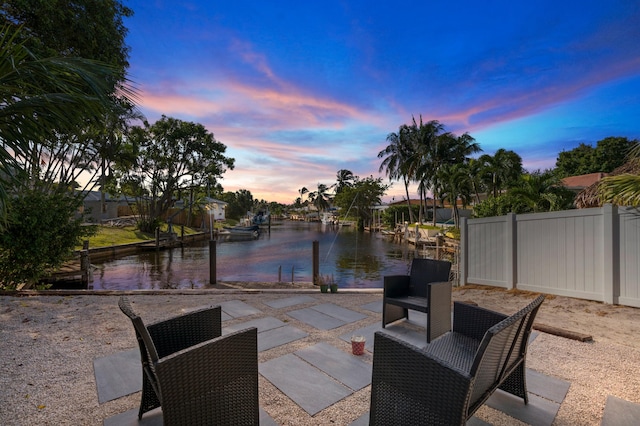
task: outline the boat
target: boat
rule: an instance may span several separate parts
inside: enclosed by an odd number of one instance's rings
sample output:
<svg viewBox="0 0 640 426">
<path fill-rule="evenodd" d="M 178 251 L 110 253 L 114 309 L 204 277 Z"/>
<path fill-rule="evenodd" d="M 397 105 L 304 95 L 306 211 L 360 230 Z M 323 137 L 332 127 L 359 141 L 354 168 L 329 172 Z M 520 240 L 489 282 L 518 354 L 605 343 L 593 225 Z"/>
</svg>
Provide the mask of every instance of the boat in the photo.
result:
<svg viewBox="0 0 640 426">
<path fill-rule="evenodd" d="M 249 226 L 244 226 L 224 227 L 223 230 L 228 231 L 230 238 L 237 237 L 247 237 L 257 239 L 260 234 L 260 229 L 258 225 L 251 225 Z"/>
<path fill-rule="evenodd" d="M 322 224 L 328 225 L 332 225 L 336 224 L 338 219 L 337 218 L 333 212 L 322 212 L 320 215 L 320 220 Z"/>
<path fill-rule="evenodd" d="M 270 213 L 267 211 L 259 211 L 258 213 L 254 215 L 251 221 L 252 225 L 261 225 L 268 224 L 270 220 Z"/>
</svg>

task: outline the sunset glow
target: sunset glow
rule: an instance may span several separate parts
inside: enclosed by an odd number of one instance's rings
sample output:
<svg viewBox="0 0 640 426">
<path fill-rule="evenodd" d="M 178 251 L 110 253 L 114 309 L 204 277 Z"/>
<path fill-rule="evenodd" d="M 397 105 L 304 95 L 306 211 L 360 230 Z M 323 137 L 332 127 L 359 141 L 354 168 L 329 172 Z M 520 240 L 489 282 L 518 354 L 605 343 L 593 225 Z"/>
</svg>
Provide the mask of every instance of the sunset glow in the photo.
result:
<svg viewBox="0 0 640 426">
<path fill-rule="evenodd" d="M 455 134 L 469 132 L 489 155 L 499 148 L 516 150 L 529 170 L 553 167 L 559 151 L 572 149 L 582 142 L 592 144 L 609 135 L 640 139 L 640 7 L 636 2 L 617 1 L 513 2 L 419 2 L 347 1 L 210 2 L 202 0 L 180 2 L 135 0 L 126 3 L 136 14 L 125 22 L 129 30 L 130 76 L 140 90 L 140 108 L 151 123 L 163 115 L 204 124 L 228 148 L 227 155 L 236 159 L 236 169 L 225 173 L 221 182 L 226 191 L 248 189 L 256 198 L 290 204 L 295 200 L 301 187 L 313 188 L 319 183 L 333 184 L 338 170 L 348 169 L 358 176 L 379 175 L 377 153 L 386 146 L 386 135 L 421 115 L 425 121 L 437 119 Z M 388 197 L 403 198 L 404 190 L 399 182 L 390 189 Z"/>
</svg>

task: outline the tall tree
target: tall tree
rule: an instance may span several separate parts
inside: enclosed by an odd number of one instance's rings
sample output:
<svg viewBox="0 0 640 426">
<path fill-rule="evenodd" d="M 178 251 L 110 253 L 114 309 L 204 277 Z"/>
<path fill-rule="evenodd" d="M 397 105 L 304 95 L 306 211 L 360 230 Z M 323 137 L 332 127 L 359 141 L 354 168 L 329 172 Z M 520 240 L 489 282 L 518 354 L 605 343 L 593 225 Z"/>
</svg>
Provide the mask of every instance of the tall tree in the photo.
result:
<svg viewBox="0 0 640 426">
<path fill-rule="evenodd" d="M 458 203 L 460 199 L 464 207 L 469 206 L 473 191 L 468 162 L 463 163 L 446 164 L 438 170 L 438 178 L 436 181 L 439 186 L 437 192 L 440 196 L 440 198 L 450 203 L 452 210 L 452 216 L 454 220 L 454 226 L 459 228 L 460 218 Z"/>
<path fill-rule="evenodd" d="M 582 143 L 572 150 L 560 152 L 557 158 L 555 172 L 558 177 L 561 178 L 599 172 L 608 173 L 619 167 L 625 163 L 627 155 L 636 142 L 625 137 L 607 137 L 597 142 L 595 147 Z"/>
<path fill-rule="evenodd" d="M 637 141 L 629 139 L 625 137 L 607 137 L 599 141 L 598 140 L 594 153 L 594 161 L 601 172 L 608 173 L 623 165 L 626 161 L 631 149 L 636 145 Z"/>
<path fill-rule="evenodd" d="M 329 199 L 330 197 L 328 192 L 331 187 L 321 183 L 318 183 L 316 191 L 309 192 L 308 195 L 309 199 L 316 208 L 318 212 L 324 211 L 330 207 Z"/>
<path fill-rule="evenodd" d="M 129 48 L 125 42 L 128 31 L 124 24 L 124 18 L 133 16 L 133 11 L 118 0 L 9 0 L 3 2 L 0 12 L 0 22 L 10 27 L 24 27 L 17 40 L 37 56 L 44 58 L 54 57 L 81 58 L 97 61 L 110 66 L 114 71 L 104 80 L 112 87 L 111 94 L 114 99 L 112 107 L 103 115 L 102 119 L 87 126 L 79 126 L 64 138 L 72 142 L 80 138 L 84 139 L 86 143 L 95 145 L 84 161 L 84 168 L 98 169 L 98 180 L 92 180 L 87 189 L 92 189 L 97 182 L 102 193 L 102 209 L 105 209 L 104 192 L 109 186 L 109 165 L 116 158 L 122 158 L 118 151 L 121 132 L 131 118 L 139 115 L 133 104 L 119 93 L 118 87 L 126 82 L 126 71 L 128 67 Z"/>
<path fill-rule="evenodd" d="M 420 126 L 425 128 L 418 133 L 422 136 L 422 150 L 423 164 L 419 174 L 425 182 L 424 188 L 426 189 L 427 185 L 431 187 L 433 194 L 433 225 L 435 226 L 437 222 L 437 216 L 436 212 L 438 196 L 438 189 L 444 185 L 439 181 L 440 177 L 438 173 L 440 169 L 447 165 L 465 162 L 466 157 L 481 151 L 480 145 L 476 143 L 474 138 L 467 133 L 459 136 L 449 132 L 444 132 L 444 126 L 436 120 L 423 124 L 421 119 Z"/>
<path fill-rule="evenodd" d="M 412 141 L 415 148 L 415 155 L 409 159 L 410 168 L 414 171 L 414 178 L 418 183 L 418 187 L 420 198 L 420 221 L 422 221 L 422 212 L 426 210 L 427 191 L 434 186 L 436 173 L 439 166 L 438 162 L 442 156 L 444 149 L 443 141 L 449 141 L 443 137 L 445 128 L 443 124 L 436 120 L 432 120 L 428 122 L 424 123 L 421 115 L 418 121 L 412 116 L 412 123 L 409 127 Z M 436 198 L 434 193 L 433 202 L 434 219 L 435 221 L 436 203 Z"/>
<path fill-rule="evenodd" d="M 0 206 L 0 229 L 7 224 L 4 219 L 8 215 L 10 219 L 0 244 L 0 257 L 9 267 L 29 269 L 35 273 L 22 277 L 32 286 L 47 267 L 55 267 L 69 256 L 78 239 L 84 235 L 82 229 L 69 225 L 76 222 L 73 216 L 80 204 L 72 189 L 79 167 L 86 167 L 86 157 L 92 154 L 84 135 L 73 132 L 89 123 L 97 123 L 112 106 L 113 80 L 117 70 L 104 64 L 79 58 L 40 58 L 29 51 L 19 39 L 20 30 L 14 31 L 9 25 L 1 28 L 0 41 Z M 16 238 L 28 241 L 52 234 L 65 233 L 65 238 L 56 238 L 56 250 L 49 250 L 40 257 L 18 251 L 19 245 L 15 244 Z M 48 213 L 56 221 L 40 220 L 42 209 L 49 209 Z M 28 264 L 14 261 L 17 259 L 28 260 Z M 4 275 L 9 277 L 9 272 L 3 267 Z M 122 92 L 126 94 L 129 89 L 121 87 Z M 26 205 L 31 205 L 31 209 L 21 209 Z"/>
<path fill-rule="evenodd" d="M 479 159 L 473 158 L 469 158 L 467 164 L 467 170 L 469 174 L 469 179 L 473 194 L 475 203 L 480 203 L 480 193 L 485 191 L 485 187 L 482 178 L 482 164 Z"/>
<path fill-rule="evenodd" d="M 235 192 L 226 192 L 220 196 L 222 200 L 228 203 L 226 211 L 226 217 L 232 219 L 239 220 L 243 217 L 253 208 L 254 202 L 254 198 L 250 191 L 242 189 Z"/>
<path fill-rule="evenodd" d="M 350 170 L 342 169 L 337 172 L 337 176 L 336 178 L 337 182 L 336 187 L 336 194 L 340 193 L 345 187 L 352 186 L 356 177 Z"/>
<path fill-rule="evenodd" d="M 136 196 L 139 210 L 141 230 L 153 231 L 163 216 L 172 205 L 179 191 L 185 191 L 190 185 L 201 186 L 214 185 L 226 170 L 234 168 L 234 159 L 225 156 L 226 146 L 215 139 L 213 134 L 207 131 L 203 125 L 164 116 L 153 124 L 145 123 L 144 127 L 134 127 L 129 136 L 138 158 L 137 164 L 131 170 L 121 170 L 124 182 L 135 182 L 136 193 L 130 194 Z"/>
<path fill-rule="evenodd" d="M 477 158 L 481 165 L 480 173 L 485 186 L 494 197 L 497 197 L 500 192 L 507 189 L 515 184 L 523 173 L 522 160 L 520 156 L 513 151 L 500 148 L 493 155 L 485 154 Z"/>
<path fill-rule="evenodd" d="M 117 0 L 4 0 L 0 12 L 0 24 L 15 27 L 24 27 L 26 31 L 20 34 L 18 40 L 25 43 L 25 47 L 39 57 L 79 57 L 99 61 L 120 70 L 113 74 L 111 81 L 114 86 L 117 81 L 124 81 L 125 71 L 128 67 L 129 48 L 125 42 L 128 31 L 124 24 L 124 18 L 133 16 L 133 11 Z"/>
<path fill-rule="evenodd" d="M 416 155 L 415 148 L 410 133 L 409 126 L 401 125 L 397 133 L 389 133 L 386 139 L 389 144 L 387 147 L 378 153 L 378 158 L 384 158 L 379 168 L 379 173 L 384 170 L 390 181 L 402 179 L 405 189 L 410 222 L 415 222 L 411 206 L 408 187 L 414 177 L 414 170 L 412 167 L 411 159 Z"/>
<path fill-rule="evenodd" d="M 345 188 L 336 196 L 334 201 L 336 205 L 346 212 L 351 208 L 355 211 L 358 218 L 358 225 L 361 230 L 365 223 L 372 220 L 371 207 L 381 203 L 381 199 L 389 186 L 382 183 L 382 178 L 374 178 L 371 176 L 363 179 L 356 178 L 353 185 Z"/>
</svg>

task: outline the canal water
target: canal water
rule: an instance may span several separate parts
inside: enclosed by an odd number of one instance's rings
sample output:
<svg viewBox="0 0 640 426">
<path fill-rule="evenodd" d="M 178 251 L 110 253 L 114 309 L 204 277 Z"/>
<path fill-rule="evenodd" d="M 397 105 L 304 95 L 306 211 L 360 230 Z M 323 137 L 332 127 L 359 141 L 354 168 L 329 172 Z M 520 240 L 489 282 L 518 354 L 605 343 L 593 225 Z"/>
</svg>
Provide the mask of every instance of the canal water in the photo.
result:
<svg viewBox="0 0 640 426">
<path fill-rule="evenodd" d="M 393 242 L 391 238 L 377 233 L 358 232 L 354 227 L 337 227 L 315 223 L 286 221 L 272 225 L 270 234 L 265 228 L 257 240 L 221 241 L 216 242 L 216 269 L 217 281 L 277 282 L 280 278 L 282 282 L 310 282 L 312 282 L 313 241 L 319 241 L 320 274 L 334 275 L 335 280 L 342 288 L 381 288 L 384 275 L 407 274 L 414 254 L 413 246 Z M 209 287 L 209 242 L 205 241 L 180 248 L 151 251 L 93 264 L 93 288 L 115 290 L 138 289 L 203 288 Z"/>
</svg>

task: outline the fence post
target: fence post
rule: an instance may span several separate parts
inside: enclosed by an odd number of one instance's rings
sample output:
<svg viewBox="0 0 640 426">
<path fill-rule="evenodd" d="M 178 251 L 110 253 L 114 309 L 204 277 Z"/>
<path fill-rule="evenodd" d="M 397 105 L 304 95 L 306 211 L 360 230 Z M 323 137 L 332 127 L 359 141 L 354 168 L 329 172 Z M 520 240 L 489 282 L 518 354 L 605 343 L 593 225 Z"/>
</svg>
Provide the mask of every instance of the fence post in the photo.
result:
<svg viewBox="0 0 640 426">
<path fill-rule="evenodd" d="M 515 289 L 517 286 L 517 226 L 516 215 L 513 213 L 508 213 L 506 217 L 505 250 L 505 267 L 506 289 Z"/>
<path fill-rule="evenodd" d="M 312 272 L 313 276 L 312 280 L 314 285 L 318 285 L 317 279 L 319 274 L 319 241 L 315 239 L 312 243 L 312 257 L 313 255 L 312 262 Z"/>
<path fill-rule="evenodd" d="M 460 238 L 459 250 L 458 265 L 459 271 L 458 280 L 458 285 L 461 286 L 466 285 L 468 270 L 468 223 L 466 217 L 461 217 L 460 230 L 461 231 Z"/>
<path fill-rule="evenodd" d="M 210 284 L 214 285 L 217 284 L 217 280 L 216 259 L 216 241 L 210 239 L 209 244 L 209 258 L 210 280 Z"/>
<path fill-rule="evenodd" d="M 88 249 L 83 249 L 81 252 L 81 259 L 80 263 L 81 275 L 81 282 L 84 289 L 88 289 L 89 277 L 89 269 L 90 265 L 89 260 L 89 253 Z M 87 245 L 88 247 L 88 240 Z"/>
<path fill-rule="evenodd" d="M 619 232 L 619 218 L 616 205 L 606 204 L 602 207 L 603 217 L 603 302 L 611 304 L 617 304 L 620 293 L 620 270 L 619 272 L 620 260 L 619 243 L 620 239 Z"/>
</svg>

